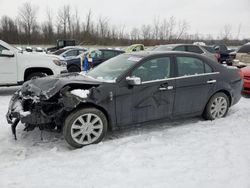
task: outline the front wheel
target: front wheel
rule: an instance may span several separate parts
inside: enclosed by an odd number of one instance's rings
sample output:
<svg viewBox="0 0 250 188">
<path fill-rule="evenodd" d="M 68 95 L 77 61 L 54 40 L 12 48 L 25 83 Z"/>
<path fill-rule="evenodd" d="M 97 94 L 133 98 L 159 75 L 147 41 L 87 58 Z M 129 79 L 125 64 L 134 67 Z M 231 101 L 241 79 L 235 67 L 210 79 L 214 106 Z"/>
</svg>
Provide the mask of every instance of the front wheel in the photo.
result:
<svg viewBox="0 0 250 188">
<path fill-rule="evenodd" d="M 203 114 L 203 117 L 208 120 L 212 120 L 222 118 L 226 116 L 229 108 L 229 101 L 228 97 L 224 93 L 220 92 L 212 96 L 206 106 L 205 110 Z"/>
<path fill-rule="evenodd" d="M 82 109 L 76 110 L 73 112 L 66 118 L 65 123 L 63 129 L 63 133 L 64 137 L 68 144 L 72 146 L 73 147 L 78 148 L 91 144 L 95 144 L 100 142 L 106 136 L 108 124 L 106 116 L 99 110 L 95 108 L 84 108 Z"/>
</svg>

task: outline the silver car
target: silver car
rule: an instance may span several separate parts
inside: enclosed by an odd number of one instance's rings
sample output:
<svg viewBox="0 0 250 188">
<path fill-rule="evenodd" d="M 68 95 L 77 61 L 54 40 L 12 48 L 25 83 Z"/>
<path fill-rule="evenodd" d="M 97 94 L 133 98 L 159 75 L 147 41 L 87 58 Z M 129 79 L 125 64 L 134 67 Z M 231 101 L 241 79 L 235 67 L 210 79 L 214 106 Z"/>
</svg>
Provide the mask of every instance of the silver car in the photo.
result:
<svg viewBox="0 0 250 188">
<path fill-rule="evenodd" d="M 218 62 L 218 60 L 215 53 L 212 53 L 208 51 L 205 47 L 199 45 L 185 44 L 171 44 L 167 45 L 161 45 L 157 46 L 151 50 L 154 51 L 181 51 L 190 52 L 203 55 L 217 62 Z"/>
</svg>

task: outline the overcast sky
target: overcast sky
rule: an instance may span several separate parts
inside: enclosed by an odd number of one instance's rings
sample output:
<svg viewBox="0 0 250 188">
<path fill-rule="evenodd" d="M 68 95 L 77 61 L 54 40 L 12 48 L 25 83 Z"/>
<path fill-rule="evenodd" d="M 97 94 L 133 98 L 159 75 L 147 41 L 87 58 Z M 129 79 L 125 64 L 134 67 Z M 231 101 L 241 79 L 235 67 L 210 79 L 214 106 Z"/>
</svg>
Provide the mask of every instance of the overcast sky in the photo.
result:
<svg viewBox="0 0 250 188">
<path fill-rule="evenodd" d="M 32 0 L 31 3 L 37 7 L 38 17 L 39 22 L 45 20 L 45 13 L 48 6 L 53 12 L 54 18 L 56 21 L 57 10 L 64 5 L 70 5 L 73 10 L 77 8 L 80 14 L 81 20 L 84 20 L 86 13 L 91 9 L 96 20 L 100 16 L 107 17 L 111 24 L 119 26 L 125 25 L 128 29 L 135 27 L 139 27 L 144 24 L 149 24 L 153 23 L 154 18 L 158 17 L 161 19 L 173 16 L 179 20 L 186 20 L 189 24 L 190 27 L 188 31 L 189 34 L 193 34 L 198 33 L 204 35 L 212 34 L 215 37 L 219 36 L 226 24 L 230 24 L 232 27 L 232 35 L 234 38 L 237 34 L 239 29 L 239 25 L 241 25 L 240 34 L 240 38 L 250 38 L 250 0 L 149 0 L 151 1 L 143 0 L 65 0 Z M 0 0 L 0 16 L 7 15 L 14 18 L 18 15 L 18 10 L 24 2 L 28 0 Z"/>
</svg>

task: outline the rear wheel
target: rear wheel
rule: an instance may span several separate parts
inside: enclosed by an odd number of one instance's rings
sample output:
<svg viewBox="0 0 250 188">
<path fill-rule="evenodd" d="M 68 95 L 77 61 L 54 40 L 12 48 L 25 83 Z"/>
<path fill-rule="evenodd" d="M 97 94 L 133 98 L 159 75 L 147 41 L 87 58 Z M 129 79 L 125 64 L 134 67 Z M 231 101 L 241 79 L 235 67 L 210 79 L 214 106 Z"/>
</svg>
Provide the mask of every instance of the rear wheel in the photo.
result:
<svg viewBox="0 0 250 188">
<path fill-rule="evenodd" d="M 27 76 L 25 81 L 38 78 L 49 76 L 45 73 L 43 72 L 34 72 L 32 73 Z"/>
<path fill-rule="evenodd" d="M 229 101 L 228 97 L 224 93 L 220 92 L 218 93 L 217 93 L 213 96 L 212 96 L 207 105 L 204 112 L 203 117 L 208 120 L 212 120 L 222 118 L 226 116 L 229 108 Z"/>
<path fill-rule="evenodd" d="M 72 146 L 72 147 L 79 148 L 90 144 L 94 144 L 98 143 L 105 137 L 107 130 L 108 123 L 107 120 L 106 116 L 99 110 L 95 108 L 82 108 L 84 109 L 80 109 L 73 112 L 66 118 L 65 123 L 63 129 L 63 133 L 64 137 L 68 144 Z"/>
</svg>

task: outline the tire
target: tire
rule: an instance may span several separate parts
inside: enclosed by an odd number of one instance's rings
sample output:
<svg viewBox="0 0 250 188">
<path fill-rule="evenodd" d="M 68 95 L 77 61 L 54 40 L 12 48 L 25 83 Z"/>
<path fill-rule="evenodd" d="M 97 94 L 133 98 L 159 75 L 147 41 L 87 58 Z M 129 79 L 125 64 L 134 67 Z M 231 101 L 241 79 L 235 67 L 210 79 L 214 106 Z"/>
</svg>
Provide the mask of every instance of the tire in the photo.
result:
<svg viewBox="0 0 250 188">
<path fill-rule="evenodd" d="M 76 66 L 70 66 L 68 69 L 69 72 L 81 72 L 80 68 Z"/>
<path fill-rule="evenodd" d="M 212 96 L 207 104 L 203 114 L 204 119 L 208 120 L 212 120 L 222 118 L 226 116 L 229 108 L 230 103 L 228 97 L 228 96 L 221 92 L 218 92 Z"/>
<path fill-rule="evenodd" d="M 27 81 L 33 79 L 44 77 L 48 76 L 46 73 L 42 72 L 34 72 L 32 73 L 27 76 L 25 81 Z"/>
<path fill-rule="evenodd" d="M 100 143 L 105 136 L 107 132 L 108 124 L 107 118 L 106 117 L 103 112 L 95 108 L 81 108 L 83 109 L 78 109 L 72 112 L 65 120 L 63 128 L 63 134 L 66 141 L 69 145 L 75 148 L 80 148 L 87 145 Z"/>
</svg>

